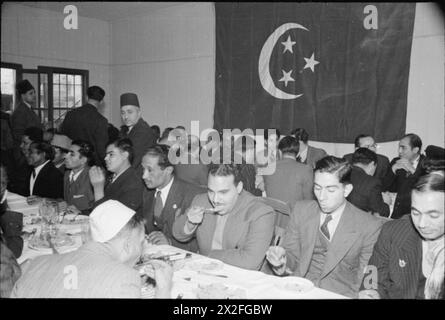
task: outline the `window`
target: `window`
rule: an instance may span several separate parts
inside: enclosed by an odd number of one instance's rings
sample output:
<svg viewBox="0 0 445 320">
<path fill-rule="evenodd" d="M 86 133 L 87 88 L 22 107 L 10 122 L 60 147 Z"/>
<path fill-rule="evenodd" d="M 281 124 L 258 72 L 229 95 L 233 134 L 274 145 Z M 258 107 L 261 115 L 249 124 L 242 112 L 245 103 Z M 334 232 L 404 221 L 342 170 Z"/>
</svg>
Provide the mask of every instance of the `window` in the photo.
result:
<svg viewBox="0 0 445 320">
<path fill-rule="evenodd" d="M 36 69 L 23 69 L 20 64 L 1 63 L 1 76 L 2 110 L 9 110 L 5 107 L 9 102 L 12 107 L 17 104 L 19 97 L 15 96 L 15 84 L 22 79 L 28 79 L 36 89 L 37 98 L 36 103 L 33 109 L 39 116 L 46 128 L 58 128 L 62 122 L 67 112 L 73 108 L 80 106 L 85 103 L 86 90 L 88 86 L 89 70 L 71 69 L 44 66 L 40 66 Z"/>
</svg>

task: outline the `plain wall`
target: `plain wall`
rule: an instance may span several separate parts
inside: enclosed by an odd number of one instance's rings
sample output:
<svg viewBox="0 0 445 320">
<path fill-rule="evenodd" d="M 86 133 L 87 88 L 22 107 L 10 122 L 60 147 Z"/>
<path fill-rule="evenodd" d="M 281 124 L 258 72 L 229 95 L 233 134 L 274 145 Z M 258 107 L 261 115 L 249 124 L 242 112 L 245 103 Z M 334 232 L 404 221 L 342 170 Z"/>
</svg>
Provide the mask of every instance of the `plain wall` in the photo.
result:
<svg viewBox="0 0 445 320">
<path fill-rule="evenodd" d="M 110 71 L 110 27 L 108 22 L 89 18 L 79 17 L 77 30 L 66 30 L 63 25 L 64 13 L 34 8 L 18 4 L 3 3 L 1 18 L 1 61 L 5 62 L 22 64 L 23 68 L 30 69 L 36 69 L 38 65 L 66 68 L 85 69 L 89 70 L 89 85 L 100 85 L 106 92 L 104 107 L 100 110 L 107 118 L 111 118 Z"/>
</svg>

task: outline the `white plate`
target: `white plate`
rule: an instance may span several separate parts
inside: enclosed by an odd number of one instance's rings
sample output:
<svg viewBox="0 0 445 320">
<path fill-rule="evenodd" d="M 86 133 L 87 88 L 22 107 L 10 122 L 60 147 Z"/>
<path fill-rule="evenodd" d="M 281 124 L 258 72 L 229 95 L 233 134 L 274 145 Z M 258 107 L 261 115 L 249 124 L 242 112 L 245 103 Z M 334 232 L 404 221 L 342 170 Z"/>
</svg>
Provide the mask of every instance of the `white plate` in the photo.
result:
<svg viewBox="0 0 445 320">
<path fill-rule="evenodd" d="M 235 286 L 230 285 L 226 285 L 218 282 L 219 283 L 212 283 L 204 285 L 205 284 L 198 284 L 198 286 L 195 290 L 196 296 L 199 299 L 247 299 L 247 290 L 243 288 Z"/>
<path fill-rule="evenodd" d="M 274 280 L 274 285 L 281 290 L 284 290 L 295 293 L 302 293 L 300 294 L 306 293 L 314 288 L 314 284 L 309 280 L 304 278 L 298 277 L 288 276 L 290 277 L 276 277 Z"/>
</svg>

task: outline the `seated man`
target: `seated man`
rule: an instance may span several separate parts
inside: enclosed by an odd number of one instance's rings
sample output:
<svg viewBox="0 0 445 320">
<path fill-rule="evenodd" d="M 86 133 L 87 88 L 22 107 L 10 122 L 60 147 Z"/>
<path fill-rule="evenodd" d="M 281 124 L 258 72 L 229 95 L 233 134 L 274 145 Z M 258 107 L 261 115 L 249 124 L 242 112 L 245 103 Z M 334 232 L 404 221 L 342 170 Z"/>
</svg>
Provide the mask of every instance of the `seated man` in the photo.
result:
<svg viewBox="0 0 445 320">
<path fill-rule="evenodd" d="M 388 191 L 397 193 L 391 218 L 397 219 L 410 212 L 411 204 L 411 189 L 419 177 L 424 173 L 423 162 L 425 157 L 421 154 L 422 142 L 419 136 L 411 133 L 404 136 L 399 143 L 399 157 L 393 159 L 390 164 L 391 168 L 388 172 L 387 192 Z"/>
<path fill-rule="evenodd" d="M 58 169 L 57 170 L 52 162 L 54 156 L 54 151 L 50 144 L 43 142 L 35 142 L 31 144 L 28 159 L 28 164 L 34 168 L 29 175 L 28 182 L 28 192 L 25 196 L 32 195 L 43 197 L 57 199 L 63 198 L 63 175 Z"/>
<path fill-rule="evenodd" d="M 87 243 L 75 251 L 57 255 L 46 255 L 35 258 L 23 268 L 22 276 L 16 283 L 11 296 L 13 298 L 141 298 L 141 279 L 137 270 L 133 268 L 136 262 L 140 259 L 144 246 L 144 232 L 143 221 L 133 210 L 114 200 L 109 200 L 96 208 L 90 215 L 90 228 L 93 241 Z M 156 283 L 156 297 L 161 298 L 170 297 L 171 281 L 172 272 L 170 267 L 159 261 L 154 263 Z"/>
<path fill-rule="evenodd" d="M 374 176 L 378 159 L 376 153 L 366 148 L 358 148 L 354 153 L 352 159 L 352 164 L 351 181 L 354 188 L 347 198 L 348 201 L 357 207 L 365 211 L 373 213 L 377 213 L 381 216 L 388 217 L 390 212 L 389 207 L 391 200 L 385 193 L 383 198 L 382 195 L 382 185 L 380 179 Z"/>
<path fill-rule="evenodd" d="M 259 270 L 264 260 L 265 252 L 270 244 L 273 235 L 275 218 L 273 209 L 265 204 L 258 198 L 252 195 L 243 189 L 238 167 L 232 164 L 222 164 L 218 165 L 210 165 L 208 180 L 208 194 L 200 194 L 195 197 L 190 208 L 176 219 L 173 226 L 173 236 L 179 241 L 188 241 L 196 236 L 200 254 L 211 257 L 241 268 Z"/>
<path fill-rule="evenodd" d="M 144 188 L 143 195 L 143 214 L 146 220 L 146 231 L 149 242 L 156 244 L 168 244 L 194 252 L 198 250 L 195 238 L 183 244 L 172 237 L 172 232 L 173 225 L 177 213 L 184 212 L 190 205 L 193 199 L 197 194 L 205 192 L 204 189 L 182 180 L 176 177 L 174 167 L 169 160 L 169 147 L 165 145 L 156 145 L 153 147 L 149 148 L 142 159 L 143 174 L 142 178 L 147 188 Z"/>
<path fill-rule="evenodd" d="M 369 262 L 371 274 L 364 277 L 361 291 L 358 297 L 370 299 L 444 299 L 444 179 L 444 170 L 432 172 L 419 178 L 412 190 L 411 216 L 406 216 L 400 219 L 388 222 L 383 227 Z"/>
<path fill-rule="evenodd" d="M 299 141 L 300 145 L 299 152 L 296 160 L 302 163 L 307 164 L 311 167 L 314 168 L 317 161 L 328 155 L 327 154 L 326 151 L 320 148 L 313 147 L 308 145 L 309 136 L 304 128 L 297 128 L 292 131 L 291 134 L 293 136 Z"/>
<path fill-rule="evenodd" d="M 139 213 L 142 211 L 142 200 L 143 184 L 135 169 L 131 165 L 133 161 L 133 153 L 132 142 L 127 138 L 123 138 L 115 141 L 109 144 L 106 149 L 106 154 L 105 161 L 107 170 L 112 174 L 107 178 L 101 167 L 92 166 L 89 172 L 90 180 L 93 187 L 95 200 L 95 206 L 107 200 L 116 200 L 120 202 Z"/>
<path fill-rule="evenodd" d="M 311 280 L 318 287 L 350 297 L 357 297 L 364 270 L 372 253 L 373 246 L 377 239 L 382 224 L 381 220 L 357 208 L 348 202 L 346 198 L 352 190 L 350 179 L 351 168 L 349 163 L 345 160 L 331 156 L 327 156 L 316 163 L 314 181 L 314 191 L 317 201 L 304 201 L 298 202 L 293 211 L 281 246 L 271 246 L 267 253 L 267 259 L 271 265 L 274 272 L 279 275 L 291 274 Z"/>
<path fill-rule="evenodd" d="M 278 199 L 287 203 L 293 208 L 298 200 L 309 200 L 313 199 L 313 171 L 311 167 L 296 161 L 296 157 L 299 151 L 299 144 L 297 139 L 291 136 L 286 136 L 279 142 L 278 147 L 280 156 L 280 160 L 277 160 L 275 172 L 271 175 L 264 175 L 264 180 L 266 195 L 273 198 Z"/>
<path fill-rule="evenodd" d="M 64 164 L 65 157 L 69 151 L 72 142 L 71 139 L 64 135 L 59 134 L 55 134 L 52 139 L 50 143 L 53 146 L 54 150 L 54 156 L 53 163 L 56 168 L 61 171 L 62 174 L 66 173 L 65 172 L 65 162 Z"/>
<path fill-rule="evenodd" d="M 88 142 L 80 140 L 74 140 L 68 153 L 65 158 L 65 165 L 68 170 L 65 172 L 64 181 L 64 200 L 67 205 L 67 212 L 74 214 L 80 214 L 78 213 L 88 214 L 93 205 L 95 200 L 92 186 L 90 182 L 89 174 L 89 170 L 95 158 L 93 146 Z"/>
<path fill-rule="evenodd" d="M 361 134 L 356 137 L 354 143 L 356 151 L 359 148 L 367 148 L 377 154 L 377 161 L 376 165 L 377 165 L 375 172 L 373 176 L 381 180 L 382 186 L 385 187 L 386 178 L 388 173 L 389 167 L 389 159 L 385 156 L 377 153 L 377 145 L 373 137 L 369 135 L 365 134 Z M 345 159 L 352 163 L 352 159 L 353 153 L 351 153 L 344 156 Z"/>
</svg>

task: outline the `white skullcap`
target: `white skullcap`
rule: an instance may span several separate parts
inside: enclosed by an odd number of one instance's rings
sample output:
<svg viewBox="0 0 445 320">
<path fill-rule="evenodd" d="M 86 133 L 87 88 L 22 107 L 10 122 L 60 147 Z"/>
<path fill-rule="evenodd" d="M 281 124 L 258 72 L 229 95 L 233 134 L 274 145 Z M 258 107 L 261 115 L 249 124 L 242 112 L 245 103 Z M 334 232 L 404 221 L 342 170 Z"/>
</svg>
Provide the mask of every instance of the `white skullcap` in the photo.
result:
<svg viewBox="0 0 445 320">
<path fill-rule="evenodd" d="M 100 242 L 102 243 L 110 240 L 125 226 L 135 213 L 135 211 L 129 208 L 118 201 L 114 200 L 108 200 L 96 207 L 90 215 L 90 228 L 93 241 Z"/>
</svg>

